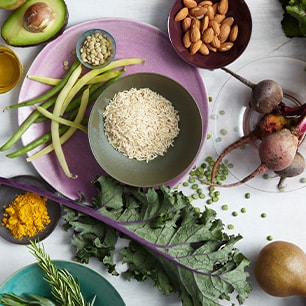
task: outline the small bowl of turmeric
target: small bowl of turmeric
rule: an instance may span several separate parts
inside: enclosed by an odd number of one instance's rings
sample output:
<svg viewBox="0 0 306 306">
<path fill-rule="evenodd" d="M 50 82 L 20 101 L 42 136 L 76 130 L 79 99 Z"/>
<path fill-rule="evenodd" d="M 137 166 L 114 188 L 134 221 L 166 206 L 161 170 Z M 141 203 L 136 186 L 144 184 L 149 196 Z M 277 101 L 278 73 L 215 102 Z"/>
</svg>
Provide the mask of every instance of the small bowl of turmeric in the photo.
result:
<svg viewBox="0 0 306 306">
<path fill-rule="evenodd" d="M 0 199 L 1 203 L 0 210 L 0 236 L 10 242 L 17 244 L 26 244 L 37 240 L 41 241 L 50 235 L 55 228 L 61 215 L 61 207 L 59 203 L 54 202 L 35 193 L 24 191 L 14 187 L 8 186 L 1 186 L 0 191 Z M 14 177 L 14 180 L 34 186 L 42 189 L 51 191 L 51 187 L 46 183 L 38 178 L 31 176 L 23 175 Z"/>
</svg>

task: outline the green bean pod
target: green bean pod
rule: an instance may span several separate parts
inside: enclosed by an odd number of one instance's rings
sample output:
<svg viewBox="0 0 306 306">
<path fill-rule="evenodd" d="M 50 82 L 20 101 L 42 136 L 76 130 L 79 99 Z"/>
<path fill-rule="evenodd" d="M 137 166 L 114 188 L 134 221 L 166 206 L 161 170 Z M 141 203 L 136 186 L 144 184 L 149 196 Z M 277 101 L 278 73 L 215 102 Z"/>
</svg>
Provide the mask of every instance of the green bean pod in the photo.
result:
<svg viewBox="0 0 306 306">
<path fill-rule="evenodd" d="M 41 114 L 36 110 L 35 110 L 28 116 L 18 128 L 12 136 L 0 147 L 0 151 L 5 151 L 11 148 L 22 136 L 31 126 L 35 121 Z M 53 98 L 40 105 L 43 107 L 47 109 L 48 108 L 55 103 L 55 98 Z"/>
<path fill-rule="evenodd" d="M 49 90 L 37 97 L 23 102 L 11 105 L 8 106 L 4 108 L 4 111 L 7 110 L 11 109 L 16 108 L 33 105 L 36 104 L 43 102 L 49 99 L 61 91 L 61 90 L 65 85 L 69 79 L 74 70 L 79 66 L 80 62 L 76 58 L 73 64 L 65 75 L 63 79 L 55 86 Z"/>
</svg>

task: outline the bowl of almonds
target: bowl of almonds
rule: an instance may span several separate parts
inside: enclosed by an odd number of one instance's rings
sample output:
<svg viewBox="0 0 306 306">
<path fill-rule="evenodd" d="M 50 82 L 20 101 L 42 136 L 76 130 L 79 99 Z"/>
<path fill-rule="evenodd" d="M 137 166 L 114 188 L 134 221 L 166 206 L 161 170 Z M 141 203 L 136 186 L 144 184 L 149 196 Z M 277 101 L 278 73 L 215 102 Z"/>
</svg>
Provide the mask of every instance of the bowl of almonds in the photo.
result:
<svg viewBox="0 0 306 306">
<path fill-rule="evenodd" d="M 252 18 L 248 7 L 244 0 L 176 0 L 170 12 L 168 19 L 168 31 L 170 40 L 177 54 L 185 61 L 190 64 L 199 68 L 210 69 L 217 69 L 228 65 L 237 59 L 245 50 L 250 40 L 252 29 Z"/>
</svg>

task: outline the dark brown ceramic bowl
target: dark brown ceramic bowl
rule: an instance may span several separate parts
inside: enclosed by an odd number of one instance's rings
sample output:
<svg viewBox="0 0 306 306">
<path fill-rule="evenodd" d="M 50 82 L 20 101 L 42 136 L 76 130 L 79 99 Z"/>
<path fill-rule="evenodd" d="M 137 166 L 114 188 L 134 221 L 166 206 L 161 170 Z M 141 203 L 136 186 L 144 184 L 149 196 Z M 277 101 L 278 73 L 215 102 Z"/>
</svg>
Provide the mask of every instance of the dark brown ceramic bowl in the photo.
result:
<svg viewBox="0 0 306 306">
<path fill-rule="evenodd" d="M 183 0 L 176 0 L 170 12 L 168 19 L 168 32 L 170 40 L 177 54 L 185 61 L 190 64 L 199 68 L 212 69 L 220 68 L 228 65 L 237 59 L 245 50 L 250 40 L 252 29 L 252 18 L 248 7 L 244 0 L 229 0 L 229 8 L 226 15 L 234 18 L 236 24 L 238 24 L 239 32 L 237 39 L 234 44 L 234 45 L 229 51 L 223 52 L 211 52 L 207 55 L 203 55 L 199 53 L 192 55 L 184 46 L 182 41 L 183 33 L 181 22 L 175 21 L 174 19 L 178 11 L 183 7 Z M 212 0 L 213 4 L 218 0 Z M 197 0 L 198 4 L 201 1 Z"/>
</svg>

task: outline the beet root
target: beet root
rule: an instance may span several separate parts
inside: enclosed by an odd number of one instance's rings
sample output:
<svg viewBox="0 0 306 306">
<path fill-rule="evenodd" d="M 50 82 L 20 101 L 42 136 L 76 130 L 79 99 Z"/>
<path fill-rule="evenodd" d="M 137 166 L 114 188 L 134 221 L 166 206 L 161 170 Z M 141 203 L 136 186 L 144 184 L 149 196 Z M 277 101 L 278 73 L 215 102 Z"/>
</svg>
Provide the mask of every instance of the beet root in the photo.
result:
<svg viewBox="0 0 306 306">
<path fill-rule="evenodd" d="M 306 167 L 306 163 L 305 159 L 301 153 L 297 152 L 294 158 L 292 163 L 286 168 L 282 170 L 278 171 L 275 171 L 275 173 L 279 175 L 281 177 L 292 177 L 297 176 L 304 172 L 304 171 Z"/>
<path fill-rule="evenodd" d="M 283 170 L 289 166 L 293 161 L 295 157 L 297 151 L 298 143 L 298 138 L 294 135 L 287 129 L 283 129 L 265 137 L 261 142 L 258 149 L 260 159 L 261 163 L 253 172 L 244 178 L 237 182 L 226 184 L 218 185 L 220 184 L 213 184 L 213 180 L 211 182 L 211 189 L 213 186 L 224 187 L 232 187 L 240 185 L 250 180 L 259 175 L 264 173 L 268 170 L 278 171 Z"/>
<path fill-rule="evenodd" d="M 284 169 L 288 167 L 293 161 L 296 154 L 297 149 L 298 145 L 298 138 L 291 133 L 288 129 L 283 129 L 265 137 L 260 144 L 258 149 L 260 158 L 262 164 L 266 164 L 268 169 L 275 171 L 279 171 Z"/>
<path fill-rule="evenodd" d="M 281 87 L 276 81 L 270 80 L 263 80 L 257 84 L 253 89 L 250 105 L 253 109 L 259 112 L 264 114 L 271 113 L 281 102 L 283 98 L 283 92 Z"/>
</svg>

